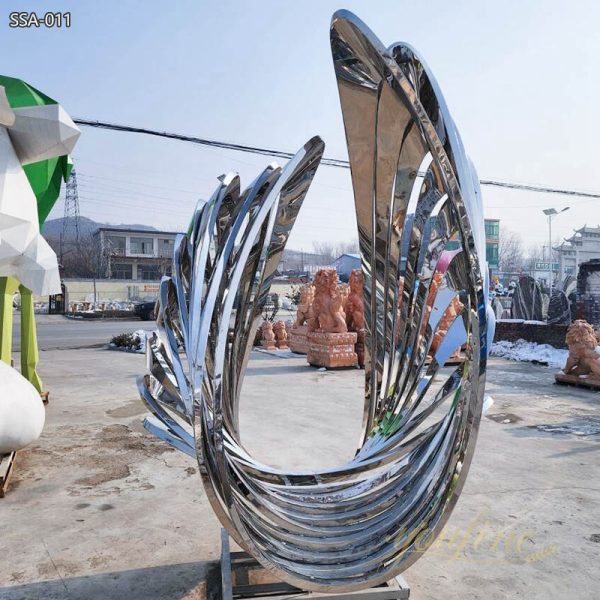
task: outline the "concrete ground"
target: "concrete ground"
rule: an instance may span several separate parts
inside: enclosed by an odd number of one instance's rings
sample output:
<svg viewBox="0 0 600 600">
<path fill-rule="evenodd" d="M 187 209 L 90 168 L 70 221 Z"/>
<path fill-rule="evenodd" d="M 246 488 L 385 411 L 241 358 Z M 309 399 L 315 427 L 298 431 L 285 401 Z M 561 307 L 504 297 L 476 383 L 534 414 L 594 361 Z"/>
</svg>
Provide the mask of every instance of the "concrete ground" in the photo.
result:
<svg viewBox="0 0 600 600">
<path fill-rule="evenodd" d="M 92 320 L 67 318 L 61 315 L 51 315 L 37 314 L 36 319 L 36 324 L 39 348 L 41 351 L 57 349 L 77 349 L 105 345 L 113 336 L 123 333 L 127 333 L 142 329 L 148 331 L 155 329 L 155 323 L 151 321 L 143 321 L 139 319 L 96 319 Z M 16 311 L 14 315 L 13 332 L 13 351 L 20 351 L 20 313 Z"/>
<path fill-rule="evenodd" d="M 73 319 L 58 315 L 36 314 L 36 323 L 39 349 L 42 351 L 60 349 L 77 349 L 103 346 L 115 335 L 141 330 L 150 331 L 156 328 L 154 321 L 143 321 L 137 318 L 127 319 Z M 15 310 L 13 329 L 13 351 L 20 351 L 20 313 Z M 296 315 L 282 309 L 278 314 L 279 319 L 293 319 Z"/>
<path fill-rule="evenodd" d="M 136 395 L 135 379 L 145 368 L 144 356 L 96 349 L 50 350 L 42 353 L 41 373 L 51 396 L 43 438 L 18 456 L 12 487 L 0 504 L 0 600 L 65 599 L 190 600 L 204 598 L 206 580 L 219 554 L 219 525 L 205 497 L 194 460 L 176 452 L 149 436 L 140 425 L 146 411 Z M 550 368 L 492 359 L 488 373 L 488 390 L 496 402 L 482 422 L 476 453 L 466 486 L 441 538 L 404 574 L 415 600 L 600 599 L 600 572 L 598 565 L 600 546 L 600 436 L 591 434 L 600 422 L 600 393 L 555 386 Z M 319 372 L 305 365 L 303 359 L 281 359 L 254 352 L 245 382 L 242 402 L 241 429 L 246 444 L 257 457 L 282 466 L 319 466 L 338 463 L 352 453 L 359 432 L 362 410 L 362 371 Z M 550 433 L 537 430 L 537 425 L 575 425 L 572 433 Z"/>
</svg>

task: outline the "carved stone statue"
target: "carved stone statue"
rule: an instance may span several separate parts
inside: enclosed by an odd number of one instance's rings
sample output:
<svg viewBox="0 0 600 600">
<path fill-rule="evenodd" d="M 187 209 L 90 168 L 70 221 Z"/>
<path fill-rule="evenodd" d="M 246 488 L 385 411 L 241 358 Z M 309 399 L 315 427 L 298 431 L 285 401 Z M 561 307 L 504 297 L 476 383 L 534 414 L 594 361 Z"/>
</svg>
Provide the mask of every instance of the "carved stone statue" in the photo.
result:
<svg viewBox="0 0 600 600">
<path fill-rule="evenodd" d="M 355 350 L 355 346 L 357 339 L 357 332 L 348 332 L 343 305 L 343 298 L 338 288 L 338 278 L 336 270 L 332 268 L 318 270 L 315 277 L 315 295 L 313 303 L 313 314 L 308 323 L 308 347 L 307 360 L 311 365 L 331 368 L 355 366 L 358 360 Z"/>
<path fill-rule="evenodd" d="M 280 320 L 275 322 L 273 329 L 274 334 L 275 338 L 275 343 L 277 348 L 283 350 L 289 350 L 288 341 L 288 337 L 284 321 Z"/>
<path fill-rule="evenodd" d="M 325 333 L 344 333 L 348 332 L 345 316 L 343 309 L 342 297 L 339 293 L 338 288 L 338 278 L 336 270 L 332 268 L 318 270 L 315 277 L 315 294 L 312 307 L 313 311 L 313 315 L 308 324 L 308 332 L 321 331 Z"/>
<path fill-rule="evenodd" d="M 308 283 L 303 286 L 300 291 L 300 301 L 297 307 L 297 312 L 294 327 L 299 327 L 304 325 L 312 316 L 312 304 L 314 299 L 315 289 L 313 283 Z"/>
<path fill-rule="evenodd" d="M 460 314 L 464 306 L 456 295 L 452 300 L 442 316 L 438 325 L 437 330 L 433 338 L 430 349 L 430 355 L 434 355 L 440 346 L 448 330 L 456 319 Z M 449 358 L 451 360 L 461 359 L 460 351 L 461 350 L 459 346 Z"/>
<path fill-rule="evenodd" d="M 262 335 L 261 344 L 265 349 L 270 350 L 276 350 L 275 339 L 275 335 L 273 329 L 273 322 L 266 320 L 261 324 L 261 333 Z"/>
<path fill-rule="evenodd" d="M 429 321 L 434 304 L 437 292 L 443 280 L 443 275 L 440 271 L 436 271 L 433 276 L 430 285 L 429 293 L 425 310 L 425 314 L 419 335 L 423 335 Z M 397 328 L 399 328 L 401 315 L 398 312 L 397 319 Z M 401 278 L 401 286 L 403 291 L 404 283 L 403 278 Z M 430 348 L 430 355 L 434 350 Z"/>
<path fill-rule="evenodd" d="M 296 319 L 291 328 L 289 335 L 289 344 L 291 351 L 300 354 L 306 354 L 308 350 L 307 334 L 308 330 L 308 322 L 312 317 L 312 305 L 314 298 L 315 289 L 313 283 L 307 283 L 300 289 L 300 300 L 297 309 Z"/>
<path fill-rule="evenodd" d="M 590 387 L 600 387 L 600 354 L 596 352 L 597 338 L 592 325 L 583 320 L 575 320 L 570 326 L 567 332 L 566 337 L 569 353 L 565 367 L 555 377 L 556 381 L 562 383 L 568 383 Z"/>
<path fill-rule="evenodd" d="M 364 347 L 365 327 L 363 287 L 364 285 L 364 277 L 361 269 L 354 269 L 351 273 L 349 280 L 349 293 L 344 306 L 346 318 L 346 323 L 349 331 L 353 331 L 357 333 L 357 342 L 355 348 L 356 353 L 358 357 L 358 363 L 360 367 L 364 367 Z"/>
<path fill-rule="evenodd" d="M 364 277 L 361 269 L 354 269 L 351 273 L 349 280 L 349 293 L 345 305 L 346 324 L 349 331 L 359 331 L 364 330 L 365 323 L 364 314 L 364 302 L 363 295 Z"/>
<path fill-rule="evenodd" d="M 350 293 L 350 288 L 349 283 L 338 283 L 338 292 L 342 299 L 342 306 L 345 313 L 345 308 L 348 297 Z"/>
</svg>

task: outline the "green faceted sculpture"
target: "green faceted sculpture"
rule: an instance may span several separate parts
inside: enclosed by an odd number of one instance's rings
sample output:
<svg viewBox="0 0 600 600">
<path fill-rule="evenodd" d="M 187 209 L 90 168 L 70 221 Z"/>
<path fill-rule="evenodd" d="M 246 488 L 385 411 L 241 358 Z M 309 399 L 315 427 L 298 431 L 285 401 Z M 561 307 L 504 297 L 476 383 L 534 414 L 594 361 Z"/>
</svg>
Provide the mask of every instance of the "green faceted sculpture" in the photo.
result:
<svg viewBox="0 0 600 600">
<path fill-rule="evenodd" d="M 55 101 L 19 79 L 0 76 L 0 359 L 10 365 L 12 360 L 13 297 L 18 289 L 21 295 L 21 373 L 41 392 L 42 384 L 37 372 L 38 352 L 33 301 L 33 294 L 45 295 L 60 292 L 60 281 L 56 256 L 41 235 L 40 229 L 59 196 L 62 182 L 68 180 L 72 167 L 69 155 L 79 136 L 80 132 L 63 108 Z"/>
</svg>

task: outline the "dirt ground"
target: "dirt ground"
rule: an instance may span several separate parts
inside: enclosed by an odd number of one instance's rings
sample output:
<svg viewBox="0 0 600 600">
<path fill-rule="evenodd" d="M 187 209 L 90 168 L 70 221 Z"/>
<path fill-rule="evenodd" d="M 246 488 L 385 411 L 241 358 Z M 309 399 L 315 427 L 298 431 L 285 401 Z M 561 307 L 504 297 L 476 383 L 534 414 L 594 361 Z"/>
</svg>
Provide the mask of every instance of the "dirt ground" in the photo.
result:
<svg viewBox="0 0 600 600">
<path fill-rule="evenodd" d="M 95 349 L 42 351 L 41 372 L 50 396 L 45 430 L 39 441 L 19 454 L 12 486 L 0 505 L 0 599 L 87 599 L 176 600 L 205 598 L 206 586 L 220 552 L 220 527 L 204 495 L 195 462 L 147 434 L 141 424 L 146 411 L 136 394 L 135 377 L 145 371 L 144 356 Z M 552 369 L 493 358 L 488 373 L 488 390 L 495 402 L 482 421 L 478 445 L 467 483 L 442 536 L 405 575 L 415 600 L 600 599 L 600 460 L 600 393 L 552 385 Z M 244 386 L 241 421 L 242 438 L 254 455 L 270 463 L 305 468 L 337 463 L 349 457 L 358 438 L 362 413 L 362 371 L 319 372 L 305 365 L 302 359 L 281 359 L 254 352 Z"/>
</svg>

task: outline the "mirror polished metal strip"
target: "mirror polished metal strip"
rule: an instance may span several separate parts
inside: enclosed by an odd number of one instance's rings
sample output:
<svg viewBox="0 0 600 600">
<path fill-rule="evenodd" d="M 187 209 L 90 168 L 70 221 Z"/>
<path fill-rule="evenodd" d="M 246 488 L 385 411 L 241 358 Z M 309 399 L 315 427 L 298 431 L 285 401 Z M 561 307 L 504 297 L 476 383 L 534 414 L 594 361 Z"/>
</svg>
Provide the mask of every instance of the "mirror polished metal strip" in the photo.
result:
<svg viewBox="0 0 600 600">
<path fill-rule="evenodd" d="M 216 515 L 235 541 L 280 579 L 305 590 L 347 592 L 378 585 L 406 569 L 422 554 L 423 538 L 434 540 L 447 520 L 465 481 L 475 444 L 482 407 L 488 340 L 493 323 L 488 322 L 485 250 L 481 201 L 476 177 L 440 91 L 428 67 L 409 44 L 397 43 L 387 48 L 351 12 L 338 11 L 331 23 L 331 47 L 347 138 L 364 281 L 365 331 L 365 396 L 363 432 L 357 453 L 346 464 L 316 471 L 296 472 L 274 468 L 256 461 L 244 448 L 239 430 L 238 405 L 244 373 L 270 286 L 291 230 L 323 154 L 323 141 L 313 137 L 283 168 L 270 164 L 243 192 L 237 174 L 224 175 L 210 200 L 198 204 L 187 235 L 177 239 L 172 276 L 162 281 L 158 312 L 159 335 L 148 344 L 150 375 L 141 381 L 140 392 L 159 421 L 148 428 L 185 451 L 194 444 L 204 487 Z M 465 359 L 456 367 L 443 367 L 449 356 L 462 347 Z M 187 432 L 188 423 L 193 426 L 193 440 Z"/>
</svg>

